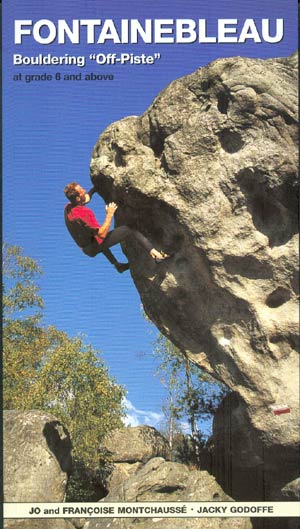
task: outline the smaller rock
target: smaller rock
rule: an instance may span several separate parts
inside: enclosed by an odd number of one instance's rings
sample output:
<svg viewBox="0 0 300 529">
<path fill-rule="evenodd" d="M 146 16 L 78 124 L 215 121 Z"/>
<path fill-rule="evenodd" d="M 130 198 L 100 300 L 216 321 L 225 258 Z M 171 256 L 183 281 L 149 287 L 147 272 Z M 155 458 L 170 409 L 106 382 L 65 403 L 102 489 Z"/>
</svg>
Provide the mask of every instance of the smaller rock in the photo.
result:
<svg viewBox="0 0 300 529">
<path fill-rule="evenodd" d="M 51 414 L 36 410 L 28 411 L 9 410 L 4 412 L 3 417 L 4 443 L 4 497 L 6 502 L 62 502 L 64 499 L 68 473 L 71 468 L 71 442 L 68 432 L 60 422 Z M 74 529 L 73 525 L 67 520 L 61 519 L 15 519 L 4 521 L 4 529 Z"/>
<path fill-rule="evenodd" d="M 281 501 L 295 501 L 300 500 L 300 478 L 296 478 L 296 479 L 287 484 L 281 489 L 281 493 L 279 497 Z"/>
<path fill-rule="evenodd" d="M 110 491 L 115 489 L 122 483 L 126 480 L 134 475 L 141 467 L 143 463 L 138 462 L 134 463 L 115 463 L 113 470 L 106 483 L 106 488 Z"/>
<path fill-rule="evenodd" d="M 165 459 L 169 459 L 169 449 L 167 441 L 160 433 L 150 426 L 139 426 L 135 427 L 127 427 L 116 429 L 105 438 L 100 448 L 110 453 L 113 461 L 116 463 L 131 463 L 142 462 L 144 463 L 155 457 L 162 457 Z"/>
<path fill-rule="evenodd" d="M 71 469 L 71 442 L 68 432 L 60 422 L 52 415 L 39 410 L 23 411 L 4 411 L 3 421 L 4 437 L 4 498 L 6 502 L 60 502 L 64 501 L 66 487 L 68 475 Z"/>
</svg>

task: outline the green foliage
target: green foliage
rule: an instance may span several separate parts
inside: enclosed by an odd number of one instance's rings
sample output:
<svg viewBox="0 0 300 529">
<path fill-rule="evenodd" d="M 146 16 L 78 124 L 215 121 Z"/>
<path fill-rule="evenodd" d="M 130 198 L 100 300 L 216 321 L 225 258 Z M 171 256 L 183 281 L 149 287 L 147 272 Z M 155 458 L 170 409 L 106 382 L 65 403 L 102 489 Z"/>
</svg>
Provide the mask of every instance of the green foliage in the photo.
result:
<svg viewBox="0 0 300 529">
<path fill-rule="evenodd" d="M 215 412 L 221 400 L 225 395 L 227 391 L 226 386 L 212 377 L 190 361 L 178 348 L 163 335 L 159 334 L 155 342 L 154 353 L 160 361 L 157 372 L 161 382 L 167 387 L 174 388 L 174 402 L 173 407 L 176 418 L 180 418 L 185 415 L 191 420 L 191 413 L 198 419 L 205 420 L 212 416 Z"/>
<path fill-rule="evenodd" d="M 69 477 L 66 496 L 66 501 L 75 502 L 95 502 L 107 494 L 107 490 L 105 486 L 106 481 L 113 468 L 113 464 L 107 460 L 100 460 L 100 464 L 97 469 L 92 470 L 88 467 L 86 465 L 84 461 L 80 459 L 75 459 L 73 465 L 72 475 Z"/>
<path fill-rule="evenodd" d="M 4 314 L 3 337 L 3 399 L 5 408 L 22 410 L 37 409 L 48 411 L 57 417 L 63 423 L 70 433 L 73 445 L 73 456 L 77 474 L 96 478 L 100 471 L 100 462 L 99 445 L 102 437 L 109 431 L 122 425 L 124 389 L 111 378 L 98 352 L 89 345 L 85 345 L 80 337 L 73 338 L 52 326 L 46 327 L 41 325 L 43 301 L 36 283 L 41 271 L 34 260 L 23 256 L 21 248 L 5 244 L 3 251 L 4 292 L 3 297 Z M 79 488 L 75 477 L 72 486 Z M 76 491 L 77 498 L 81 495 Z"/>
<path fill-rule="evenodd" d="M 11 409 L 27 409 L 29 387 L 33 385 L 40 366 L 45 348 L 45 330 L 39 326 L 42 315 L 43 301 L 39 293 L 39 288 L 35 282 L 41 274 L 41 269 L 33 259 L 23 256 L 21 247 L 11 246 L 4 242 L 3 249 L 3 391 L 4 407 Z"/>
<path fill-rule="evenodd" d="M 174 440 L 173 456 L 173 460 L 177 461 L 196 468 L 200 466 L 202 470 L 208 470 L 207 461 L 208 463 L 209 455 L 210 439 L 207 438 L 207 435 L 203 434 L 199 429 L 197 431 L 194 438 L 189 434 L 185 434 L 177 435 Z"/>
<path fill-rule="evenodd" d="M 86 346 L 80 338 L 72 338 L 50 326 L 45 332 L 46 347 L 34 379 L 30 381 L 26 396 L 18 396 L 20 407 L 24 398 L 27 402 L 27 408 L 48 410 L 61 420 L 69 432 L 73 441 L 73 454 L 75 458 L 83 458 L 86 464 L 93 467 L 97 464 L 99 457 L 97 449 L 100 438 L 109 430 L 121 425 L 122 404 L 121 403 L 124 392 L 109 376 L 106 368 L 91 346 Z"/>
<path fill-rule="evenodd" d="M 17 313 L 20 319 L 21 313 L 27 309 L 42 309 L 44 305 L 43 300 L 39 294 L 39 288 L 35 283 L 36 278 L 41 275 L 42 271 L 35 260 L 22 254 L 22 249 L 18 246 L 11 246 L 4 242 L 3 247 L 3 311 L 4 323 L 10 317 Z M 41 316 L 41 312 L 36 312 L 35 319 Z M 29 319 L 27 314 L 26 319 Z"/>
</svg>

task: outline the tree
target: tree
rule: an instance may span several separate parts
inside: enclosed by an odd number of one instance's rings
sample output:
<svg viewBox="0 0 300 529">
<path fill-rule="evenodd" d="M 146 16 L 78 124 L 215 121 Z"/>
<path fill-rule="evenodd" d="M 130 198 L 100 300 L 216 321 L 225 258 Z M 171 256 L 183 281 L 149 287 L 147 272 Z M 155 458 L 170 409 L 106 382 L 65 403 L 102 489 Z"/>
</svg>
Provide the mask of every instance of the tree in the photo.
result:
<svg viewBox="0 0 300 529">
<path fill-rule="evenodd" d="M 159 364 L 156 370 L 156 374 L 159 378 L 160 381 L 167 391 L 167 397 L 162 407 L 165 420 L 161 426 L 164 434 L 168 440 L 170 452 L 172 454 L 174 447 L 174 440 L 180 431 L 180 419 L 182 415 L 182 407 L 180 401 L 180 396 L 182 389 L 181 371 L 182 367 L 181 362 L 181 355 L 179 356 L 174 345 L 161 334 L 159 334 L 154 343 L 153 353 L 159 360 Z"/>
<path fill-rule="evenodd" d="M 39 288 L 35 281 L 41 275 L 42 271 L 37 262 L 33 259 L 22 254 L 22 249 L 17 245 L 12 246 L 5 242 L 3 243 L 3 305 L 4 313 L 3 311 L 4 323 L 17 314 L 20 318 L 26 309 L 43 309 L 44 305 L 43 300 L 39 293 Z M 41 311 L 37 311 L 30 319 L 28 312 L 25 313 L 25 320 L 31 319 L 36 322 L 41 318 Z"/>
<path fill-rule="evenodd" d="M 36 281 L 42 272 L 36 261 L 29 257 L 23 256 L 21 248 L 17 246 L 10 246 L 4 242 L 3 249 L 3 392 L 4 406 L 9 409 L 18 408 L 18 404 L 24 397 L 26 403 L 27 392 L 30 381 L 34 380 L 38 367 L 41 362 L 45 346 L 44 342 L 45 334 L 39 323 L 42 317 L 43 301 L 39 293 L 39 288 Z"/>
<path fill-rule="evenodd" d="M 168 394 L 168 398 L 163 407 L 163 411 L 167 421 L 167 427 L 165 432 L 169 441 L 170 450 L 173 451 L 174 447 L 174 440 L 180 430 L 180 420 L 187 418 L 190 428 L 190 432 L 189 437 L 192 444 L 193 457 L 199 466 L 200 461 L 200 446 L 204 445 L 209 435 L 203 429 L 203 424 L 212 418 L 220 402 L 224 397 L 228 391 L 225 385 L 214 379 L 190 361 L 188 357 L 168 339 L 159 332 L 154 344 L 153 354 L 159 359 L 159 364 L 156 372 L 162 384 L 167 388 Z"/>
<path fill-rule="evenodd" d="M 73 338 L 51 326 L 46 328 L 42 324 L 43 301 L 40 295 L 37 280 L 41 273 L 41 269 L 33 259 L 24 256 L 20 247 L 5 244 L 3 250 L 3 306 L 4 310 L 3 333 L 3 399 L 5 408 L 22 410 L 41 409 L 53 413 L 69 430 L 72 441 L 75 466 L 84 468 L 84 472 L 89 474 L 89 479 L 101 471 L 99 445 L 102 438 L 107 432 L 122 425 L 124 389 L 111 378 L 98 352 L 90 345 L 85 345 L 81 337 Z M 71 499 L 88 499 L 79 495 L 76 491 L 77 497 Z"/>
</svg>

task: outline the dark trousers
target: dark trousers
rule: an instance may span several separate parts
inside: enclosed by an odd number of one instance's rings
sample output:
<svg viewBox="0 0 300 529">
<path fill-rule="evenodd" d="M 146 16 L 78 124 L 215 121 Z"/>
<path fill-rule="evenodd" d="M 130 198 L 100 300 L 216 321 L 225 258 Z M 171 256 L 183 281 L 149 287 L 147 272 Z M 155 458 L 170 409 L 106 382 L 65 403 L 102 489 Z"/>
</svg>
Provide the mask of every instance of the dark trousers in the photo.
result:
<svg viewBox="0 0 300 529">
<path fill-rule="evenodd" d="M 91 257 L 93 257 L 100 253 L 101 253 L 114 265 L 118 263 L 117 259 L 113 255 L 109 248 L 124 241 L 128 236 L 133 236 L 140 245 L 149 253 L 153 247 L 153 246 L 147 238 L 138 231 L 130 228 L 126 226 L 121 226 L 109 232 L 105 238 L 102 244 L 98 244 L 96 240 L 95 240 L 88 246 L 83 249 L 83 252 Z"/>
</svg>

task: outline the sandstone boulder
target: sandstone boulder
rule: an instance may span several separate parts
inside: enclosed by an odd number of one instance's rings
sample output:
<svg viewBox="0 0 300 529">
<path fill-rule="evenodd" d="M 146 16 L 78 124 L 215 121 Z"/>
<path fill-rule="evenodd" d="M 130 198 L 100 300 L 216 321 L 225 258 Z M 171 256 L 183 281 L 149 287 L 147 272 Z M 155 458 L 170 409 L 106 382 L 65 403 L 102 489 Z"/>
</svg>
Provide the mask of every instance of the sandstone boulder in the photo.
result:
<svg viewBox="0 0 300 529">
<path fill-rule="evenodd" d="M 225 494 L 214 478 L 204 471 L 191 470 L 184 464 L 165 461 L 163 458 L 154 458 L 147 462 L 136 474 L 125 481 L 100 502 L 120 502 L 124 501 L 131 502 L 154 502 L 157 506 L 157 502 L 190 501 L 231 501 L 230 497 Z M 238 529 L 251 529 L 252 525 L 248 519 L 228 519 L 219 518 L 185 519 L 175 518 L 171 519 L 165 518 L 161 519 L 156 517 L 144 519 L 139 518 L 127 519 L 106 519 L 90 520 L 85 524 L 84 529 L 120 529 L 125 526 L 129 529 L 139 526 L 144 529 L 151 529 L 160 525 L 167 529 L 182 529 L 183 525 L 187 529 Z"/>
<path fill-rule="evenodd" d="M 68 473 L 71 469 L 71 441 L 68 433 L 62 424 L 51 414 L 40 411 L 22 411 L 4 411 L 3 415 L 4 449 L 3 457 L 4 463 L 4 502 L 62 502 L 64 499 Z M 74 527 L 66 520 L 35 520 L 31 519 L 25 520 L 5 520 L 5 528 L 40 529 L 66 529 Z"/>
<path fill-rule="evenodd" d="M 297 212 L 298 129 L 297 56 L 286 58 L 262 60 L 237 57 L 218 60 L 188 76 L 175 81 L 159 94 L 147 111 L 140 117 L 129 117 L 111 125 L 101 135 L 94 149 L 91 162 L 91 178 L 98 191 L 107 202 L 113 200 L 119 204 L 116 217 L 116 225 L 127 224 L 148 236 L 156 247 L 176 255 L 167 263 L 156 265 L 132 239 L 125 242 L 122 247 L 129 259 L 132 277 L 140 293 L 146 313 L 162 332 L 184 351 L 193 361 L 223 382 L 240 396 L 240 412 L 254 440 L 254 453 L 248 460 L 256 462 L 262 445 L 265 459 L 264 474 L 266 478 L 276 465 L 279 473 L 287 457 L 293 460 L 299 438 L 298 421 L 299 396 L 298 369 L 298 233 Z M 286 405 L 291 412 L 279 416 L 274 414 L 273 407 Z"/>
<path fill-rule="evenodd" d="M 40 411 L 4 411 L 4 499 L 8 502 L 63 502 L 67 480 L 67 474 L 71 469 L 71 443 L 69 435 L 65 428 L 53 415 Z"/>
<path fill-rule="evenodd" d="M 110 454 L 112 461 L 119 463 L 130 463 L 145 462 L 154 457 L 160 456 L 166 458 L 168 457 L 169 449 L 167 441 L 155 428 L 148 426 L 138 426 L 136 427 L 127 427 L 116 429 L 107 435 L 103 441 L 101 447 Z"/>
<path fill-rule="evenodd" d="M 112 472 L 107 480 L 106 485 L 108 491 L 114 490 L 122 483 L 137 472 L 141 468 L 142 464 L 155 457 L 162 457 L 167 459 L 169 455 L 169 447 L 166 439 L 154 428 L 147 425 L 143 426 L 118 428 L 114 430 L 105 437 L 102 443 L 101 448 L 110 455 L 111 459 L 114 463 Z"/>
</svg>

